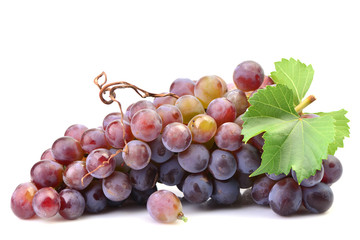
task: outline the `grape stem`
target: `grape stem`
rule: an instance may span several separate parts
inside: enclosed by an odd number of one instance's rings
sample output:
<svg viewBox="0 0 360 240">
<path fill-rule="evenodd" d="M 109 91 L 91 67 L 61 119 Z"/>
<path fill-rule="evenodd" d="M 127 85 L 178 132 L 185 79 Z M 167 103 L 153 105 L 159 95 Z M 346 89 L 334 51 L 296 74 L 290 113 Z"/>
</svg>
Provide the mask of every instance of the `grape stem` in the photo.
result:
<svg viewBox="0 0 360 240">
<path fill-rule="evenodd" d="M 311 95 L 307 97 L 303 100 L 295 107 L 295 111 L 299 114 L 301 115 L 301 114 L 303 110 L 304 109 L 309 105 L 316 100 L 315 96 Z"/>
<path fill-rule="evenodd" d="M 187 222 L 188 220 L 188 218 L 184 216 L 183 212 L 180 212 L 177 217 L 178 220 L 183 220 L 181 221 Z"/>
</svg>

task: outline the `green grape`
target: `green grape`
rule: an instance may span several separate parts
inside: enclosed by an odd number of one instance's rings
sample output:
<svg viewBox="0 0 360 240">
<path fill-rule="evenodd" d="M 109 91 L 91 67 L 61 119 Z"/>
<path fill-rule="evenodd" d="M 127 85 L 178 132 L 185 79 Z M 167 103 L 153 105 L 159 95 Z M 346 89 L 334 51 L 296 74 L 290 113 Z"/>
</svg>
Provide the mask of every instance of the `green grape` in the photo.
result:
<svg viewBox="0 0 360 240">
<path fill-rule="evenodd" d="M 194 91 L 195 96 L 199 99 L 203 106 L 204 106 L 205 109 L 213 99 L 221 97 L 226 93 L 227 89 L 227 87 L 225 81 L 219 77 L 215 75 L 211 75 L 213 76 L 207 76 L 200 78 L 197 82 L 195 86 Z"/>
<path fill-rule="evenodd" d="M 181 97 L 176 101 L 175 106 L 179 108 L 181 113 L 183 117 L 183 123 L 186 124 L 196 115 L 205 113 L 204 107 L 203 106 L 199 100 L 195 97 L 191 95 L 185 95 Z"/>
<path fill-rule="evenodd" d="M 209 141 L 213 138 L 216 133 L 217 129 L 217 124 L 215 120 L 210 116 L 205 114 L 199 114 L 192 118 L 188 124 L 188 126 L 192 134 L 193 140 L 193 142 L 201 143 L 205 143 Z"/>
</svg>

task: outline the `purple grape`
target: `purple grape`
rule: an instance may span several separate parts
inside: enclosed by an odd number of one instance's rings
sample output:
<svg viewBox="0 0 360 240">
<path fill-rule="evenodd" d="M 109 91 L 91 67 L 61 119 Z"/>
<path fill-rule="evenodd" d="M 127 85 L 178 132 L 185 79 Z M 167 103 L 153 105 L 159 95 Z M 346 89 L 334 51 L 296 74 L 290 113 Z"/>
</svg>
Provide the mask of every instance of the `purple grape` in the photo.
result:
<svg viewBox="0 0 360 240">
<path fill-rule="evenodd" d="M 139 111 L 144 109 L 148 109 L 156 111 L 156 109 L 155 105 L 151 102 L 147 100 L 141 100 L 131 105 L 131 108 L 129 105 L 129 113 L 128 117 L 130 121 L 131 121 L 135 114 Z"/>
<path fill-rule="evenodd" d="M 227 99 L 234 104 L 236 111 L 236 117 L 237 117 L 244 113 L 250 105 L 248 101 L 248 99 L 245 93 L 242 91 L 238 89 L 234 89 L 234 90 L 229 91 L 223 96 Z"/>
<path fill-rule="evenodd" d="M 323 183 L 319 183 L 314 186 L 310 187 L 303 187 L 302 189 L 303 201 L 305 208 L 307 208 L 310 212 L 315 213 L 322 213 L 328 210 L 332 205 L 334 197 L 331 189 L 327 184 Z"/>
<path fill-rule="evenodd" d="M 94 180 L 82 193 L 84 197 L 86 205 L 85 208 L 87 212 L 92 213 L 98 213 L 102 211 L 106 208 L 107 204 L 107 198 L 106 198 L 102 189 L 102 185 L 100 181 Z"/>
<path fill-rule="evenodd" d="M 295 213 L 299 208 L 302 202 L 302 193 L 301 188 L 298 184 L 293 178 L 288 177 L 281 180 L 274 185 L 271 190 L 269 194 L 269 204 L 272 210 L 276 213 L 282 216 L 287 216 Z"/>
<path fill-rule="evenodd" d="M 50 160 L 55 161 L 52 151 L 52 149 L 50 148 L 46 150 L 42 153 L 40 160 Z"/>
<path fill-rule="evenodd" d="M 212 195 L 213 189 L 213 185 L 211 180 L 203 173 L 199 173 L 197 174 L 191 174 L 186 177 L 183 184 L 182 189 L 184 196 L 184 197 L 188 202 L 193 203 L 202 203 L 208 200 L 211 195 Z"/>
<path fill-rule="evenodd" d="M 300 185 L 304 187 L 311 187 L 321 182 L 322 179 L 324 174 L 324 167 L 322 166 L 320 170 L 317 170 L 315 174 L 305 179 L 304 178 L 300 184 Z M 296 182 L 298 182 L 296 174 L 296 172 L 292 170 L 291 171 L 292 176 Z"/>
<path fill-rule="evenodd" d="M 178 156 L 178 161 L 181 167 L 186 171 L 192 173 L 199 173 L 203 171 L 207 168 L 209 161 L 210 157 L 210 153 L 209 152 L 205 146 L 201 144 L 192 144 L 184 151 L 179 153 Z"/>
<path fill-rule="evenodd" d="M 121 120 L 122 118 L 122 116 L 120 112 L 114 112 L 109 114 L 104 118 L 103 123 L 103 130 L 105 131 L 109 123 L 110 124 L 112 121 L 117 120 Z M 125 119 L 124 120 L 125 122 Z"/>
<path fill-rule="evenodd" d="M 129 173 L 130 181 L 133 187 L 137 189 L 137 190 L 144 191 L 150 189 L 154 187 L 157 181 L 159 176 L 157 167 L 152 163 L 150 162 L 145 168 L 138 170 L 131 169 Z"/>
<path fill-rule="evenodd" d="M 81 193 L 76 190 L 72 189 L 64 189 L 59 193 L 61 205 L 59 212 L 60 215 L 64 218 L 70 220 L 76 219 L 80 217 L 83 213 L 85 209 L 85 200 Z"/>
<path fill-rule="evenodd" d="M 115 120 L 107 124 L 107 128 L 105 130 L 105 136 L 108 143 L 114 148 L 123 148 L 125 145 L 125 141 L 128 142 L 134 139 L 134 137 L 131 131 L 130 124 L 126 121 L 121 122 L 121 120 Z M 124 128 L 125 130 L 125 136 L 124 133 Z"/>
<path fill-rule="evenodd" d="M 211 153 L 211 155 L 210 160 L 208 168 L 213 177 L 218 180 L 226 180 L 231 178 L 235 173 L 237 169 L 237 164 L 236 160 L 233 155 L 229 152 L 223 150 L 217 149 Z"/>
<path fill-rule="evenodd" d="M 239 184 L 237 180 L 233 178 L 230 179 L 225 181 L 221 181 L 214 179 L 213 184 L 213 192 L 211 197 L 217 204 L 222 205 L 230 205 L 234 203 L 239 199 L 240 193 L 240 189 Z"/>
<path fill-rule="evenodd" d="M 259 177 L 261 178 L 256 179 L 251 190 L 251 196 L 254 202 L 257 204 L 267 206 L 265 205 L 269 205 L 269 194 L 273 186 L 275 185 L 276 181 L 275 181 L 271 179 L 266 176 Z"/>
<path fill-rule="evenodd" d="M 151 194 L 157 191 L 158 190 L 156 185 L 152 188 L 144 191 L 140 191 L 134 188 L 132 188 L 132 191 L 130 195 L 131 199 L 132 199 L 139 205 L 146 205 L 147 201 Z"/>
<path fill-rule="evenodd" d="M 253 172 L 260 166 L 261 162 L 261 158 L 259 153 L 257 149 L 256 148 L 249 144 L 242 144 L 241 148 L 235 152 L 234 153 L 237 160 L 238 166 L 239 171 L 246 174 L 250 174 Z"/>
<path fill-rule="evenodd" d="M 170 159 L 174 154 L 174 153 L 167 149 L 164 145 L 162 141 L 162 133 L 159 137 L 154 140 L 150 142 L 148 142 L 148 144 L 151 150 L 151 160 L 157 163 L 163 163 Z"/>
<path fill-rule="evenodd" d="M 185 170 L 181 167 L 178 161 L 178 156 L 174 155 L 170 160 L 160 165 L 159 170 L 159 182 L 169 186 L 173 186 L 179 184 L 182 180 L 185 174 Z"/>
<path fill-rule="evenodd" d="M 183 119 L 182 114 L 179 108 L 173 105 L 165 104 L 160 106 L 159 106 L 156 111 L 158 113 L 162 120 L 162 130 L 169 124 L 173 122 L 176 122 L 183 123 Z"/>
<path fill-rule="evenodd" d="M 334 183 L 339 180 L 342 174 L 343 170 L 342 165 L 339 159 L 334 156 L 330 155 L 329 155 L 327 159 L 323 161 L 324 175 L 322 181 L 323 183 L 330 184 L 330 185 Z"/>
</svg>

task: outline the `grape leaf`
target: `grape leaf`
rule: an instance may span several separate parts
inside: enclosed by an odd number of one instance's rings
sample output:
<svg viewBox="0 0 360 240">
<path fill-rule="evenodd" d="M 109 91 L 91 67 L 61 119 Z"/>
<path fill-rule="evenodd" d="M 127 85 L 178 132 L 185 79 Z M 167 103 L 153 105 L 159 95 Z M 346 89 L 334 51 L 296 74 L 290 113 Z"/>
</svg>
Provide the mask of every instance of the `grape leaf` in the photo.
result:
<svg viewBox="0 0 360 240">
<path fill-rule="evenodd" d="M 282 84 L 287 86 L 293 91 L 294 95 L 294 99 L 293 104 L 298 105 L 304 97 L 309 88 L 311 84 L 313 79 L 314 71 L 311 65 L 306 66 L 306 65 L 302 63 L 298 60 L 297 61 L 292 58 L 289 59 L 291 60 L 283 59 L 279 62 L 275 62 L 275 67 L 276 71 L 271 72 L 271 77 L 276 84 Z"/>
<path fill-rule="evenodd" d="M 334 118 L 335 120 L 334 124 L 335 128 L 335 138 L 333 142 L 329 145 L 328 154 L 333 155 L 334 155 L 336 151 L 339 147 L 343 147 L 343 142 L 345 137 L 349 137 L 350 132 L 349 131 L 349 127 L 348 125 L 349 119 L 346 118 L 345 115 L 347 111 L 343 109 L 340 110 L 327 113 L 322 112 L 316 113 L 314 113 L 320 116 L 330 116 Z"/>
<path fill-rule="evenodd" d="M 334 141 L 335 132 L 334 125 L 334 120 L 332 116 L 321 116 L 317 118 L 302 119 L 294 109 L 293 96 L 293 91 L 288 87 L 279 83 L 275 86 L 268 86 L 264 89 L 260 90 L 249 99 L 251 106 L 242 118 L 244 122 L 242 133 L 246 142 L 252 137 L 265 131 L 263 137 L 265 141 L 263 148 L 262 161 L 260 167 L 250 176 L 255 176 L 264 173 L 274 174 L 289 173 L 291 168 L 296 172 L 299 183 L 304 179 L 314 174 L 317 170 L 321 168 L 322 159 L 327 158 L 329 145 Z"/>
</svg>

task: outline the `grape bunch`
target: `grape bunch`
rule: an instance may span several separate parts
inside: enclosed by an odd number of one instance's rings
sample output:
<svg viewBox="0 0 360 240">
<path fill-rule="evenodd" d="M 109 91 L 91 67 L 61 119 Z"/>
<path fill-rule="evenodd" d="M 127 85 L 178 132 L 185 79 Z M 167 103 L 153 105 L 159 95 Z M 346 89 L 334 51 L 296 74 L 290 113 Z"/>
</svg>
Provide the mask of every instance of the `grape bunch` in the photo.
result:
<svg viewBox="0 0 360 240">
<path fill-rule="evenodd" d="M 288 175 L 265 174 L 255 177 L 249 177 L 260 165 L 264 142 L 261 134 L 250 139 L 247 143 L 243 142 L 242 127 L 243 122 L 241 118 L 250 105 L 248 100 L 256 91 L 274 83 L 269 76 L 265 76 L 262 67 L 254 61 L 244 61 L 236 67 L 233 76 L 233 83 L 228 84 L 218 76 L 205 76 L 196 81 L 183 78 L 176 79 L 170 86 L 169 95 L 155 97 L 153 101 L 141 100 L 129 105 L 125 112 L 114 112 L 105 116 L 101 127 L 89 128 L 80 124 L 75 124 L 66 129 L 64 136 L 58 138 L 41 156 L 40 160 L 34 164 L 30 171 L 30 181 L 19 185 L 15 190 L 11 198 L 11 207 L 15 215 L 23 220 L 37 216 L 43 218 L 49 218 L 59 214 L 66 219 L 77 219 L 85 213 L 100 213 L 106 208 L 124 206 L 124 201 L 132 201 L 146 206 L 150 215 L 159 222 L 173 222 L 179 219 L 186 221 L 179 197 L 169 190 L 158 190 L 159 184 L 177 187 L 183 194 L 182 200 L 194 204 L 202 204 L 210 199 L 218 205 L 231 205 L 240 200 L 242 189 L 251 189 L 251 195 L 254 202 L 260 205 L 269 205 L 274 212 L 284 216 L 296 213 L 302 204 L 311 213 L 323 213 L 331 207 L 333 200 L 333 194 L 329 186 L 339 179 L 342 173 L 341 162 L 335 157 L 329 155 L 328 159 L 323 160 L 322 168 L 313 176 L 298 184 L 295 171 Z"/>
</svg>

